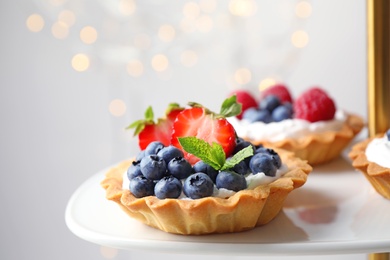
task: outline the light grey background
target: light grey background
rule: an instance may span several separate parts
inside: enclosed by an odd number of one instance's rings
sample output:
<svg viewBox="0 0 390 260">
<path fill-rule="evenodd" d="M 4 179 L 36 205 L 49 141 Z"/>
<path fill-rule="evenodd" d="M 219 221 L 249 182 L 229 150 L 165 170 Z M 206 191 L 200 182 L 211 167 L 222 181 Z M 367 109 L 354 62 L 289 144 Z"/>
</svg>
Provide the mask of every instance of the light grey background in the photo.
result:
<svg viewBox="0 0 390 260">
<path fill-rule="evenodd" d="M 224 33 L 220 32 L 181 39 L 169 54 L 174 57 L 176 51 L 190 47 L 192 42 L 196 42 L 199 53 L 198 65 L 190 69 L 172 65 L 172 74 L 170 80 L 161 80 L 151 68 L 146 68 L 144 76 L 135 80 L 127 74 L 123 63 L 117 59 L 107 59 L 105 55 L 122 38 L 106 39 L 99 37 L 95 47 L 84 46 L 73 31 L 67 39 L 61 40 L 55 39 L 50 32 L 50 26 L 54 19 L 54 10 L 46 10 L 40 1 L 13 0 L 0 2 L 0 170 L 2 179 L 0 183 L 1 202 L 0 225 L 0 259 L 108 259 L 102 255 L 100 246 L 81 240 L 70 232 L 65 225 L 64 212 L 69 198 L 81 183 L 98 171 L 136 153 L 136 140 L 131 137 L 133 133 L 123 130 L 129 123 L 140 118 L 148 105 L 152 103 L 156 114 L 161 116 L 168 102 L 177 101 L 184 105 L 187 101 L 198 101 L 213 109 L 218 108 L 227 93 L 233 86 L 226 76 L 235 68 L 250 65 L 259 73 L 251 75 L 255 81 L 243 86 L 253 91 L 257 89 L 258 79 L 273 72 L 290 87 L 295 96 L 310 86 L 319 85 L 325 88 L 334 98 L 338 106 L 366 117 L 366 49 L 365 0 L 331 0 L 309 1 L 314 9 L 312 14 L 307 20 L 280 20 L 265 8 L 291 4 L 299 1 L 257 1 L 260 8 L 259 26 L 264 29 L 259 46 L 251 46 L 251 31 L 254 26 L 240 20 L 233 21 L 234 27 Z M 146 22 L 133 25 L 146 30 L 153 30 L 153 22 L 174 18 L 177 14 L 174 4 L 160 9 L 149 3 L 141 8 Z M 284 44 L 289 38 L 289 29 L 286 24 L 302 28 L 310 35 L 309 44 L 303 50 L 297 50 Z M 99 1 L 80 1 L 92 9 L 77 21 L 79 26 L 90 24 L 94 25 L 107 15 Z M 143 258 L 178 259 L 184 256 L 142 252 L 114 251 L 116 259 L 139 259 Z M 92 58 L 91 69 L 81 73 L 74 70 L 70 63 L 72 56 L 80 52 L 88 52 Z M 46 21 L 43 31 L 36 33 L 29 32 L 25 24 L 27 17 L 33 13 L 40 13 Z M 127 107 L 126 113 L 119 118 L 109 114 L 108 106 L 113 99 L 122 99 Z M 365 255 L 340 255 L 331 259 L 366 259 Z M 306 257 L 286 257 L 286 259 L 328 259 L 328 256 Z M 157 52 L 160 47 L 164 50 L 168 45 L 156 44 L 151 52 Z M 231 259 L 225 256 L 217 257 L 205 256 L 204 259 Z M 218 1 L 218 6 L 227 5 L 228 1 Z M 198 256 L 185 256 L 189 259 L 198 259 Z M 154 16 L 163 11 L 165 16 Z"/>
</svg>

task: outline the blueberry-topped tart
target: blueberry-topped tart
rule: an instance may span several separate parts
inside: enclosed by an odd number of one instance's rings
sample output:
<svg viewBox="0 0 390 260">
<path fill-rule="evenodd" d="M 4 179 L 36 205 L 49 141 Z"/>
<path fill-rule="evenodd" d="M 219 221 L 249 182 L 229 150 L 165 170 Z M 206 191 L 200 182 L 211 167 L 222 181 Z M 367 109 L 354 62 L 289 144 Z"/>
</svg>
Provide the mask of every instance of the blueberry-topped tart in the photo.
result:
<svg viewBox="0 0 390 260">
<path fill-rule="evenodd" d="M 191 102 L 184 108 L 175 103 L 168 106 L 165 117 L 155 121 L 151 106 L 145 112 L 145 119 L 136 121 L 129 126 L 138 137 L 140 150 L 133 158 L 122 162 L 109 170 L 101 184 L 106 191 L 107 199 L 117 202 L 127 214 L 145 224 L 169 233 L 192 235 L 219 233 L 238 232 L 251 229 L 269 222 L 279 213 L 288 194 L 293 190 L 303 185 L 312 169 L 310 165 L 290 152 L 278 148 L 256 145 L 237 136 L 235 129 L 226 118 L 240 114 L 243 107 L 234 95 L 224 100 L 219 113 L 214 113 L 200 104 Z"/>
<path fill-rule="evenodd" d="M 257 97 L 247 90 L 236 90 L 228 95 L 236 95 L 239 103 L 242 103 L 243 107 L 242 112 L 236 116 L 228 118 L 229 122 L 234 126 L 238 136 L 250 141 L 256 145 L 262 144 L 280 148 L 294 152 L 300 158 L 306 160 L 312 165 L 327 163 L 338 156 L 344 149 L 361 130 L 364 125 L 363 119 L 356 115 L 337 108 L 336 103 L 325 90 L 319 87 L 311 87 L 304 92 L 295 99 L 292 96 L 289 89 L 283 84 L 277 84 L 266 89 L 260 92 Z"/>
</svg>

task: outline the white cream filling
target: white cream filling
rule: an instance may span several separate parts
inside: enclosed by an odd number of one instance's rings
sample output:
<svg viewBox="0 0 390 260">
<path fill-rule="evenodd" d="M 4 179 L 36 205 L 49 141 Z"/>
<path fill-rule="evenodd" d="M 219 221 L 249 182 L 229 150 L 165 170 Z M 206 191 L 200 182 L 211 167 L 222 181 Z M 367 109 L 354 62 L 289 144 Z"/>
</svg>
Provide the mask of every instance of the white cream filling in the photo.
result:
<svg viewBox="0 0 390 260">
<path fill-rule="evenodd" d="M 261 185 L 265 185 L 270 183 L 276 180 L 285 174 L 288 170 L 287 166 L 283 164 L 277 171 L 274 177 L 266 176 L 263 172 L 255 174 L 251 173 L 247 175 L 246 174 L 247 190 L 251 190 Z M 214 191 L 212 195 L 213 197 L 226 198 L 227 198 L 235 194 L 237 192 L 223 188 L 219 189 L 214 185 Z M 123 175 L 122 189 L 126 189 L 129 190 L 130 181 L 127 176 L 127 171 L 125 171 Z M 187 197 L 186 197 L 183 192 L 182 193 L 179 198 L 180 199 L 191 199 Z M 184 180 L 181 181 L 184 182 Z"/>
<path fill-rule="evenodd" d="M 365 152 L 368 161 L 373 162 L 381 166 L 386 168 L 390 168 L 390 142 L 387 137 L 386 135 L 381 138 L 374 138 L 368 145 Z"/>
<path fill-rule="evenodd" d="M 251 140 L 267 140 L 274 142 L 289 138 L 293 138 L 295 139 L 306 136 L 313 133 L 320 133 L 328 131 L 336 131 L 340 130 L 347 117 L 346 113 L 342 110 L 338 110 L 335 115 L 334 119 L 325 121 L 320 121 L 312 123 L 308 121 L 300 119 L 289 119 L 278 122 L 267 123 L 259 122 L 251 123 L 246 120 L 240 120 L 235 117 L 228 118 L 228 120 L 236 130 L 238 136 L 247 138 Z"/>
</svg>

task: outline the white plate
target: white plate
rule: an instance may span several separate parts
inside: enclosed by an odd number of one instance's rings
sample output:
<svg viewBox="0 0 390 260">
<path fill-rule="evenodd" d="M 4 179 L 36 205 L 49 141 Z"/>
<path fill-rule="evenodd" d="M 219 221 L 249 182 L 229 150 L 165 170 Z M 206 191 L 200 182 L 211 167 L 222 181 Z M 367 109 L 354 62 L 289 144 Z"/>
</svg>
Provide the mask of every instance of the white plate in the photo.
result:
<svg viewBox="0 0 390 260">
<path fill-rule="evenodd" d="M 250 231 L 240 233 L 197 236 L 186 236 L 169 234 L 149 227 L 127 216 L 118 205 L 105 199 L 105 191 L 99 184 L 104 177 L 105 171 L 101 171 L 82 184 L 72 196 L 67 206 L 65 219 L 68 227 L 73 233 L 81 238 L 94 243 L 115 248 L 134 250 L 151 250 L 170 253 L 197 254 L 242 255 L 299 255 L 390 252 L 390 201 L 383 198 L 375 192 L 363 175 L 352 168 L 349 161 L 341 158 L 325 166 L 315 167 L 304 186 L 292 192 L 287 199 L 283 210 L 273 221 L 266 225 Z"/>
</svg>

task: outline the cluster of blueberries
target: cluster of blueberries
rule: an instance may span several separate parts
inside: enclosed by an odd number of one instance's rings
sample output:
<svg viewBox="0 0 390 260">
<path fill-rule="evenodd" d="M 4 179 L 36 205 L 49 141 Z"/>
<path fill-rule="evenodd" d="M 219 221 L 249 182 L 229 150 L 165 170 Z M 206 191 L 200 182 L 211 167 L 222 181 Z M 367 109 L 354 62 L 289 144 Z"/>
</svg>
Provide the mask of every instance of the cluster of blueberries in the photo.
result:
<svg viewBox="0 0 390 260">
<path fill-rule="evenodd" d="M 248 109 L 243 112 L 243 119 L 244 119 L 252 123 L 255 122 L 265 122 L 263 123 L 279 122 L 286 119 L 291 119 L 293 116 L 293 107 L 290 102 L 286 102 L 282 103 L 279 98 L 275 95 L 269 95 L 262 99 L 259 103 L 259 107 L 253 107 Z"/>
<path fill-rule="evenodd" d="M 245 176 L 250 173 L 256 174 L 263 171 L 266 176 L 275 176 L 277 170 L 281 167 L 282 163 L 278 154 L 273 150 L 259 146 L 257 147 L 239 137 L 233 154 L 250 145 L 253 147 L 254 155 L 246 158 L 235 165 L 232 169 L 220 171 L 215 169 L 201 160 L 192 166 L 184 157 L 183 152 L 179 149 L 173 146 L 165 146 L 159 141 L 151 142 L 146 149 L 140 152 L 127 171 L 127 175 L 130 181 L 129 189 L 134 196 L 138 198 L 153 195 L 160 199 L 171 198 L 178 198 L 182 192 L 189 198 L 196 199 L 211 196 L 214 191 L 214 184 L 218 189 L 223 188 L 234 191 L 242 190 L 247 188 Z"/>
</svg>

